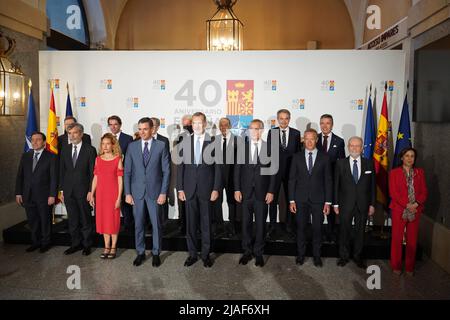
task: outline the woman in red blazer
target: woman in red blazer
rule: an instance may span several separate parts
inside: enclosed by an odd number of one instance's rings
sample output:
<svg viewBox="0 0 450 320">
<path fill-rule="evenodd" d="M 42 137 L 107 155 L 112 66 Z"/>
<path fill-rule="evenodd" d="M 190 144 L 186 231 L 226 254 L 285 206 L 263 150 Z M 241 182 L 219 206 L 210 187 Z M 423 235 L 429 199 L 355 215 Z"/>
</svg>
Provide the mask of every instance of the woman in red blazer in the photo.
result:
<svg viewBox="0 0 450 320">
<path fill-rule="evenodd" d="M 391 170 L 389 177 L 389 191 L 391 199 L 390 205 L 392 218 L 391 262 L 391 266 L 395 274 L 400 275 L 402 268 L 402 247 L 404 231 L 406 226 L 406 255 L 405 270 L 408 275 L 413 275 L 415 261 L 416 249 L 420 217 L 423 211 L 425 202 L 427 198 L 427 191 L 425 177 L 423 169 L 414 167 L 417 152 L 414 148 L 405 148 L 399 155 L 403 165 Z"/>
</svg>

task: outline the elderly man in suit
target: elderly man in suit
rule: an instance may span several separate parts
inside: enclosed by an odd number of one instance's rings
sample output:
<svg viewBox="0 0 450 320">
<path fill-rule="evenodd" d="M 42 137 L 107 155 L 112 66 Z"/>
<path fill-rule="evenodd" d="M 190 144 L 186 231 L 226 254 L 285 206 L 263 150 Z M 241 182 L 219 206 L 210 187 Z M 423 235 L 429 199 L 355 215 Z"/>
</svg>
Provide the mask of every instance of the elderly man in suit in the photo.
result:
<svg viewBox="0 0 450 320">
<path fill-rule="evenodd" d="M 71 143 L 68 147 L 63 147 L 60 157 L 60 177 L 59 184 L 62 191 L 61 200 L 65 203 L 67 211 L 69 226 L 69 230 L 71 237 L 71 247 L 64 252 L 66 255 L 71 254 L 82 249 L 81 244 L 83 245 L 83 255 L 89 255 L 91 252 L 93 225 L 91 210 L 89 203 L 91 199 L 91 189 L 95 162 L 97 154 L 96 149 L 89 144 L 83 142 L 83 135 L 84 129 L 82 125 L 78 123 L 74 123 L 68 126 L 68 133 Z"/>
<path fill-rule="evenodd" d="M 335 165 L 337 160 L 345 158 L 345 144 L 344 140 L 332 132 L 333 126 L 333 119 L 332 115 L 328 114 L 323 114 L 320 118 L 320 124 L 321 132 L 318 137 L 317 148 L 325 153 L 329 156 L 331 165 L 333 180 L 334 178 L 334 171 Z M 335 228 L 335 216 L 334 212 L 330 212 L 330 213 L 327 217 L 327 224 L 325 228 L 325 232 L 323 236 L 323 240 L 329 242 L 333 243 L 336 241 Z"/>
<path fill-rule="evenodd" d="M 214 160 L 214 142 L 210 135 L 205 132 L 206 126 L 206 115 L 200 112 L 193 114 L 192 119 L 193 129 L 194 133 L 190 137 L 185 139 L 177 146 L 182 148 L 176 152 L 174 156 L 180 157 L 180 163 L 177 169 L 177 185 L 178 195 L 181 201 L 186 202 L 187 244 L 189 252 L 189 256 L 185 262 L 185 266 L 192 266 L 198 259 L 197 238 L 197 230 L 200 226 L 202 240 L 201 243 L 201 257 L 203 261 L 204 267 L 210 267 L 214 264 L 210 257 L 211 243 L 211 218 L 214 201 L 218 199 L 221 188 L 221 170 L 220 165 L 216 164 Z"/>
<path fill-rule="evenodd" d="M 169 156 L 164 143 L 153 138 L 153 123 L 150 118 L 146 117 L 139 120 L 138 127 L 140 139 L 129 144 L 124 164 L 125 164 L 124 176 L 125 186 L 126 202 L 133 206 L 133 212 L 135 223 L 135 237 L 137 256 L 133 263 L 136 267 L 140 265 L 145 261 L 145 222 L 144 209 L 146 204 L 150 216 L 150 220 L 152 224 L 152 236 L 153 240 L 152 255 L 152 266 L 159 267 L 161 263 L 160 255 L 162 240 L 162 234 L 161 213 L 158 206 L 162 205 L 166 202 L 170 176 L 170 165 Z"/>
<path fill-rule="evenodd" d="M 376 192 L 376 180 L 374 167 L 372 159 L 366 159 L 361 156 L 363 149 L 363 140 L 359 137 L 351 137 L 348 142 L 349 157 L 336 161 L 334 184 L 334 190 L 335 198 L 333 207 L 335 212 L 340 218 L 339 249 L 339 254 L 340 258 L 337 263 L 340 266 L 344 266 L 348 263 L 350 254 L 350 240 L 352 228 L 352 220 L 355 219 L 355 236 L 353 244 L 353 258 L 358 267 L 362 268 L 366 268 L 365 264 L 362 258 L 362 252 L 364 244 L 364 236 L 367 217 L 374 214 L 375 210 Z"/>
<path fill-rule="evenodd" d="M 120 117 L 116 115 L 111 115 L 113 116 L 108 117 L 107 122 L 109 128 L 112 134 L 116 137 L 119 142 L 120 147 L 122 152 L 122 154 L 125 158 L 128 146 L 133 140 L 133 137 L 121 131 L 122 121 Z M 124 194 L 123 196 L 121 207 L 125 228 L 127 232 L 134 231 L 133 221 L 134 223 L 132 208 L 129 204 L 124 201 Z"/>
<path fill-rule="evenodd" d="M 297 223 L 297 243 L 298 255 L 295 262 L 300 266 L 305 262 L 306 242 L 305 234 L 307 225 L 312 215 L 313 237 L 313 247 L 314 265 L 317 267 L 322 267 L 321 254 L 321 228 L 325 215 L 329 214 L 332 201 L 332 184 L 331 167 L 328 155 L 316 147 L 318 138 L 317 131 L 313 129 L 307 129 L 304 134 L 304 141 L 305 149 L 295 154 L 292 161 L 290 173 L 289 187 L 290 209 L 296 215 Z"/>
<path fill-rule="evenodd" d="M 23 154 L 18 168 L 16 183 L 16 201 L 19 205 L 24 206 L 31 231 L 32 245 L 26 251 L 31 252 L 39 248 L 41 253 L 46 252 L 50 248 L 51 234 L 51 208 L 54 203 L 57 192 L 57 156 L 45 150 L 45 144 L 46 138 L 44 134 L 40 132 L 34 132 L 31 136 L 31 143 L 33 149 Z"/>
</svg>

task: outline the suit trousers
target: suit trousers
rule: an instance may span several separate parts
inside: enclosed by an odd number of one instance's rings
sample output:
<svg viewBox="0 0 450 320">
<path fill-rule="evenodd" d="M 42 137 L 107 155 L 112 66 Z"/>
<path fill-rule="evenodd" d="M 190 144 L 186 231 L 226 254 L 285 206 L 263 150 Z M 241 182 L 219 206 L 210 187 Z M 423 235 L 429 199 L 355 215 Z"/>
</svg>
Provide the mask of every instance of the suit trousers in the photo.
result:
<svg viewBox="0 0 450 320">
<path fill-rule="evenodd" d="M 135 243 L 137 254 L 145 254 L 145 240 L 146 212 L 148 212 L 151 224 L 152 224 L 152 255 L 159 255 L 161 251 L 162 239 L 162 230 L 161 211 L 159 206 L 156 201 L 146 197 L 142 199 L 134 198 L 133 212 L 135 224 Z"/>
<path fill-rule="evenodd" d="M 196 258 L 198 253 L 197 242 L 197 231 L 200 226 L 201 233 L 201 258 L 206 259 L 211 250 L 211 220 L 213 204 L 209 199 L 207 200 L 200 199 L 196 194 L 190 199 L 185 201 L 187 230 L 186 231 L 187 245 L 190 257 Z"/>
<path fill-rule="evenodd" d="M 285 220 L 286 226 L 288 226 L 292 227 L 293 221 L 291 213 L 289 211 L 288 187 L 288 179 L 286 178 L 282 178 L 280 182 L 276 185 L 276 191 L 274 196 L 274 200 L 272 202 L 269 206 L 270 223 L 273 227 L 276 223 L 277 219 L 277 208 L 279 201 L 279 197 L 281 193 L 281 185 L 283 186 L 284 196 L 284 200 L 286 201 L 286 205 Z M 280 215 L 280 221 L 282 215 L 280 211 L 279 217 Z"/>
<path fill-rule="evenodd" d="M 310 220 L 311 215 L 312 217 L 313 239 L 313 255 L 315 258 L 319 258 L 321 254 L 321 229 L 324 218 L 323 209 L 324 203 L 317 204 L 309 202 L 296 202 L 297 210 L 296 216 L 297 226 L 297 244 L 298 256 L 304 257 L 306 252 L 306 228 Z"/>
<path fill-rule="evenodd" d="M 365 212 L 360 212 L 356 204 L 352 210 L 341 211 L 339 216 L 340 216 L 339 246 L 339 254 L 340 258 L 345 259 L 349 259 L 350 255 L 350 241 L 352 233 L 352 223 L 353 217 L 355 220 L 354 229 L 353 252 L 353 258 L 357 260 L 361 259 L 364 243 L 365 230 L 368 214 L 368 210 Z"/>
<path fill-rule="evenodd" d="M 263 254 L 265 243 L 265 223 L 268 209 L 268 205 L 264 201 L 256 200 L 254 194 L 251 198 L 243 201 L 242 232 L 242 245 L 244 253 L 249 255 L 253 253 L 256 256 L 262 256 Z M 253 215 L 255 217 L 256 233 L 253 247 L 252 245 L 253 229 Z"/>
<path fill-rule="evenodd" d="M 76 198 L 71 196 L 69 197 L 64 197 L 64 201 L 66 206 L 67 211 L 69 228 L 69 232 L 71 236 L 71 246 L 76 247 L 82 244 L 86 248 L 92 246 L 93 224 L 90 204 L 86 200 L 86 198 Z"/>
<path fill-rule="evenodd" d="M 51 240 L 51 209 L 53 208 L 46 203 L 35 203 L 33 201 L 24 205 L 27 217 L 28 223 L 30 227 L 31 233 L 32 244 L 36 246 L 46 246 L 50 244 Z"/>
</svg>

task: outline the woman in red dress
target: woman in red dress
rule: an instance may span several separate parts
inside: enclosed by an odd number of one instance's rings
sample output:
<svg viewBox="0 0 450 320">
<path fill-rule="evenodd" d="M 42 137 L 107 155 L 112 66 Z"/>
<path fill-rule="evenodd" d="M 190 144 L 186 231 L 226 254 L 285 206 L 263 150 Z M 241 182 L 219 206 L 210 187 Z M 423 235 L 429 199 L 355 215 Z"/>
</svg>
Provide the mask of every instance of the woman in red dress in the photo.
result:
<svg viewBox="0 0 450 320">
<path fill-rule="evenodd" d="M 427 188 L 423 169 L 414 166 L 417 153 L 415 149 L 411 148 L 405 148 L 399 155 L 403 165 L 391 170 L 389 177 L 389 189 L 391 200 L 390 206 L 391 210 L 392 222 L 391 259 L 391 266 L 395 274 L 400 275 L 402 271 L 402 257 L 403 237 L 406 227 L 406 253 L 405 270 L 408 275 L 413 275 L 414 269 L 419 224 L 420 218 L 424 208 L 424 204 L 427 198 Z"/>
<path fill-rule="evenodd" d="M 104 236 L 105 247 L 103 252 L 100 257 L 103 259 L 115 259 L 116 253 L 118 235 L 120 228 L 120 217 L 121 197 L 123 186 L 123 168 L 121 152 L 118 140 L 110 133 L 105 133 L 101 139 L 99 155 L 96 160 L 92 185 L 92 196 L 90 202 L 93 207 L 95 204 L 96 220 L 96 231 Z"/>
</svg>

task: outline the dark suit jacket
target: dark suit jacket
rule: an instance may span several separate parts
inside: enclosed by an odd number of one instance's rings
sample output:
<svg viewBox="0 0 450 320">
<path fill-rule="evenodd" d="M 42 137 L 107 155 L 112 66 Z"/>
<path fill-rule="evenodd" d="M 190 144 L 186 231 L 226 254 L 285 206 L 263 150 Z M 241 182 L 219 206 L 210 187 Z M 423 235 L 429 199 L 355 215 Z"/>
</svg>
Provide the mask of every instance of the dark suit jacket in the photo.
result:
<svg viewBox="0 0 450 320">
<path fill-rule="evenodd" d="M 215 141 L 217 144 L 216 150 L 218 151 L 217 155 L 217 159 L 221 160 L 222 183 L 224 187 L 233 191 L 233 199 L 234 197 L 234 167 L 237 162 L 238 142 L 243 143 L 243 139 L 232 134 L 230 136 L 230 140 L 227 144 L 226 151 L 227 161 L 223 161 L 222 138 L 222 134 L 215 136 Z"/>
<path fill-rule="evenodd" d="M 333 133 L 330 141 L 328 141 L 329 147 L 327 154 L 329 156 L 332 167 L 333 170 L 335 165 L 335 164 L 338 159 L 344 159 L 345 157 L 345 144 L 344 140 L 340 137 Z M 318 136 L 317 149 L 322 150 L 322 138 L 323 134 L 321 132 Z"/>
<path fill-rule="evenodd" d="M 45 150 L 41 155 L 33 173 L 32 170 L 34 150 L 30 150 L 22 155 L 17 174 L 16 183 L 15 194 L 23 196 L 24 205 L 31 202 L 40 203 L 47 203 L 48 197 L 56 197 L 57 193 L 58 173 L 58 167 L 57 156 Z"/>
<path fill-rule="evenodd" d="M 275 193 L 276 175 L 261 175 L 261 168 L 270 167 L 270 163 L 266 164 L 259 162 L 255 164 L 251 163 L 250 144 L 247 140 L 245 144 L 245 164 L 236 164 L 234 170 L 234 191 L 241 191 L 244 200 L 252 198 L 253 194 L 258 201 L 265 201 L 266 193 Z M 268 154 L 268 144 L 263 141 L 261 148 L 260 154 Z"/>
<path fill-rule="evenodd" d="M 169 160 L 171 159 L 170 154 L 170 142 L 168 138 L 162 135 L 158 134 L 157 135 L 156 139 L 163 142 L 165 144 L 165 148 L 169 156 Z"/>
<path fill-rule="evenodd" d="M 301 136 L 300 131 L 294 128 L 289 127 L 289 132 L 288 143 L 286 149 L 282 148 L 280 137 L 280 127 L 275 127 L 277 128 L 270 129 L 268 135 L 267 140 L 269 151 L 271 147 L 271 143 L 272 139 L 278 139 L 279 143 L 279 170 L 277 176 L 277 180 L 285 179 L 289 179 L 289 168 L 290 170 L 293 155 L 301 149 Z"/>
<path fill-rule="evenodd" d="M 61 155 L 61 151 L 63 147 L 65 147 L 69 145 L 68 140 L 68 135 L 66 132 L 62 135 L 58 136 L 58 155 Z M 84 132 L 82 139 L 83 144 L 87 144 L 91 145 L 91 138 L 89 134 L 85 133 Z"/>
<path fill-rule="evenodd" d="M 291 166 L 289 184 L 288 188 L 289 200 L 304 203 L 309 201 L 315 204 L 323 203 L 327 202 L 332 203 L 332 180 L 331 167 L 328 155 L 318 150 L 317 156 L 313 167 L 312 174 L 309 175 L 305 157 L 305 151 L 303 150 L 294 155 Z"/>
<path fill-rule="evenodd" d="M 390 206 L 391 210 L 403 212 L 409 202 L 408 198 L 407 183 L 402 167 L 398 167 L 391 170 L 389 174 L 389 191 L 391 199 Z M 417 214 L 421 214 L 424 209 L 424 205 L 428 195 L 424 170 L 420 168 L 414 168 L 414 189 L 416 201 L 419 205 L 417 209 Z"/>
<path fill-rule="evenodd" d="M 342 212 L 351 212 L 356 205 L 361 213 L 367 213 L 370 205 L 374 206 L 376 199 L 376 179 L 373 161 L 365 158 L 361 158 L 361 174 L 357 184 L 355 183 L 353 178 L 349 160 L 349 157 L 336 161 L 334 184 L 334 192 L 335 198 L 334 205 L 339 205 L 339 210 Z"/>
<path fill-rule="evenodd" d="M 205 135 L 205 139 L 202 148 L 202 163 L 197 166 L 194 162 L 194 134 L 191 134 L 188 139 L 184 138 L 182 142 L 178 143 L 177 147 L 182 147 L 182 150 L 178 153 L 182 160 L 177 169 L 177 191 L 184 191 L 188 201 L 196 195 L 203 200 L 209 200 L 213 190 L 218 191 L 222 190 L 221 173 L 220 165 L 216 164 L 215 162 L 210 164 L 205 163 L 205 156 L 213 146 L 214 139 L 207 134 Z M 213 151 L 210 156 L 215 157 L 215 155 Z"/>
<path fill-rule="evenodd" d="M 72 195 L 76 198 L 85 198 L 87 194 L 91 189 L 91 185 L 93 177 L 93 173 L 96 156 L 97 156 L 96 149 L 89 144 L 83 143 L 79 151 L 75 168 L 73 167 L 72 160 L 72 145 L 63 148 L 60 158 L 60 171 L 59 190 L 64 191 L 64 197 L 68 197 Z"/>
<path fill-rule="evenodd" d="M 129 143 L 133 142 L 133 137 L 123 132 L 121 132 L 119 138 L 119 144 L 123 155 L 125 156 L 127 151 L 128 145 Z M 84 144 L 84 141 L 83 142 Z"/>
</svg>

